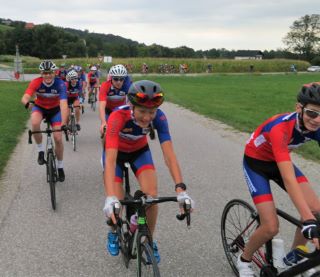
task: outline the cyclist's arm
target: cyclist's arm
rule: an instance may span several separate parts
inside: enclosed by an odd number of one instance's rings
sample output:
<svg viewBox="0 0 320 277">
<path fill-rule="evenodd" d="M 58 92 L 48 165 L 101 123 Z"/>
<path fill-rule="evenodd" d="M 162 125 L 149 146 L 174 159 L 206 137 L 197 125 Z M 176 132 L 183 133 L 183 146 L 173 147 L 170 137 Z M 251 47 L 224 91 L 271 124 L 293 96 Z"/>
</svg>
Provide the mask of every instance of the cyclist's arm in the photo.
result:
<svg viewBox="0 0 320 277">
<path fill-rule="evenodd" d="M 286 189 L 290 197 L 302 218 L 303 221 L 310 219 L 315 219 L 315 218 L 305 200 L 303 194 L 301 187 L 297 181 L 296 178 L 292 162 L 290 161 L 283 161 L 277 163 L 279 169 Z"/>
<path fill-rule="evenodd" d="M 290 197 L 297 209 L 301 216 L 303 220 L 313 219 L 314 217 L 303 196 L 302 192 L 301 187 L 297 181 L 292 161 L 291 160 L 288 147 L 289 142 L 291 138 L 291 130 L 286 123 L 282 123 L 284 124 L 279 124 L 270 131 L 269 135 L 273 153 L 282 178 L 286 189 Z"/>
<path fill-rule="evenodd" d="M 31 96 L 28 94 L 24 94 L 21 100 L 21 101 L 24 106 L 31 100 Z"/>
<path fill-rule="evenodd" d="M 60 106 L 62 121 L 61 125 L 65 125 L 67 124 L 68 112 L 68 106 L 67 99 L 61 99 L 60 102 Z"/>
<path fill-rule="evenodd" d="M 21 101 L 23 105 L 25 105 L 29 102 L 36 91 L 37 87 L 41 84 L 42 80 L 43 79 L 38 78 L 33 80 L 29 83 L 29 84 L 27 89 L 22 97 Z"/>
<path fill-rule="evenodd" d="M 101 122 L 101 126 L 104 125 L 106 125 L 105 113 L 106 101 L 101 101 L 100 99 L 99 104 L 99 114 Z"/>
<path fill-rule="evenodd" d="M 104 174 L 105 194 L 107 196 L 116 196 L 118 197 L 115 186 L 115 177 L 116 161 L 117 157 L 118 149 L 112 148 L 108 149 L 106 149 L 105 167 Z"/>
<path fill-rule="evenodd" d="M 171 140 L 164 141 L 161 145 L 162 150 L 164 159 L 167 166 L 173 179 L 175 184 L 181 183 L 183 182 L 180 167 L 173 148 L 173 144 L 172 144 Z"/>
</svg>

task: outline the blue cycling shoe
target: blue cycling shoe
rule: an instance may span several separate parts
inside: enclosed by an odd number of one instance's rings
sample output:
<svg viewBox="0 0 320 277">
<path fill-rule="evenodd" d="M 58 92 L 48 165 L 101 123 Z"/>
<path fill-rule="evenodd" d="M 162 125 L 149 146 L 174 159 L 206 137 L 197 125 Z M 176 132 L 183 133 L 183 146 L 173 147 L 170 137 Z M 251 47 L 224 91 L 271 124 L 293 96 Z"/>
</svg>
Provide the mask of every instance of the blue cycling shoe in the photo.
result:
<svg viewBox="0 0 320 277">
<path fill-rule="evenodd" d="M 153 252 L 155 259 L 158 265 L 160 263 L 161 259 L 158 249 L 157 243 L 154 240 L 153 245 Z M 149 264 L 151 264 L 151 259 L 149 255 L 148 254 L 149 253 L 145 253 L 147 254 L 147 262 Z"/>
<path fill-rule="evenodd" d="M 108 252 L 113 256 L 115 256 L 119 255 L 119 241 L 118 234 L 111 231 L 108 232 L 108 237 L 107 242 L 106 244 Z"/>
</svg>

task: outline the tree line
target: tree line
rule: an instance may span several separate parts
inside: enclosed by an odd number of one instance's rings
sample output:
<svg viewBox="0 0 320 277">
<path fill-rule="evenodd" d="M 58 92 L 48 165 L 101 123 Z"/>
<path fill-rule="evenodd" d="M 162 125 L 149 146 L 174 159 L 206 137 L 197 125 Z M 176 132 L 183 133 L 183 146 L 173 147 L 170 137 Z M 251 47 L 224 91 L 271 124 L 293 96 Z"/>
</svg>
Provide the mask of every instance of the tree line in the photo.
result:
<svg viewBox="0 0 320 277">
<path fill-rule="evenodd" d="M 10 21 L 9 28 L 0 28 L 0 54 L 15 54 L 15 46 L 19 45 L 20 54 L 42 58 L 61 58 L 63 54 L 69 57 L 95 57 L 99 55 L 103 55 L 126 58 L 133 57 L 204 58 L 233 58 L 237 55 L 237 50 L 228 50 L 224 48 L 219 49 L 213 48 L 209 50 L 195 50 L 186 46 L 171 48 L 163 46 L 157 44 L 147 45 L 132 40 L 109 34 L 105 34 L 91 33 L 87 30 L 83 31 L 74 29 L 57 27 L 47 24 L 37 25 L 30 29 L 25 28 L 25 22 L 19 21 Z M 320 26 L 320 15 L 307 15 L 295 21 L 282 41 L 287 45 L 287 49 L 267 50 L 262 51 L 264 59 L 282 58 L 291 59 L 301 59 L 309 61 L 320 56 L 319 42 Z M 1 24 L 5 19 L 0 19 Z"/>
</svg>

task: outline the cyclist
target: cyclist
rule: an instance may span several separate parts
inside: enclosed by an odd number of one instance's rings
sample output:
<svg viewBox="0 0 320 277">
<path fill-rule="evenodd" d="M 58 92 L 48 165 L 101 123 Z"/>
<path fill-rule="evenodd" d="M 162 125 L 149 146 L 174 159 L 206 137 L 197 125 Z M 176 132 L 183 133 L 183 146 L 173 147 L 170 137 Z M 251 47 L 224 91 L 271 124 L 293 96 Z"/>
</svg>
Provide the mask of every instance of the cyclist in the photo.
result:
<svg viewBox="0 0 320 277">
<path fill-rule="evenodd" d="M 67 82 L 64 84 L 66 84 L 68 100 L 68 105 L 80 106 L 79 95 L 81 94 L 82 90 L 82 84 L 79 79 L 78 74 L 75 70 L 70 70 L 67 74 L 67 78 L 66 76 Z M 81 108 L 77 107 L 75 108 L 76 126 L 76 127 L 79 132 L 81 128 L 79 123 L 80 121 L 80 109 Z M 69 109 L 68 111 L 68 119 L 69 117 Z"/>
<path fill-rule="evenodd" d="M 99 86 L 100 81 L 99 80 L 98 71 L 97 73 L 97 68 L 96 66 L 92 66 L 90 69 L 90 73 L 89 71 L 87 78 L 88 82 L 88 103 L 91 103 L 91 95 L 93 92 L 96 98 L 96 96 L 97 90 Z"/>
<path fill-rule="evenodd" d="M 239 255 L 237 263 L 240 277 L 254 276 L 251 264 L 253 253 L 261 247 L 266 242 L 274 237 L 278 232 L 279 224 L 269 182 L 271 180 L 275 181 L 279 186 L 287 192 L 298 211 L 301 217 L 303 224 L 302 230 L 298 229 L 296 231 L 292 247 L 306 243 L 307 239 L 313 239 L 313 243 L 319 248 L 319 243 L 316 237 L 318 232 L 317 225 L 316 216 L 320 211 L 320 201 L 310 184 L 308 180 L 297 166 L 291 161 L 290 154 L 291 150 L 310 140 L 320 141 L 320 83 L 304 84 L 297 96 L 296 112 L 279 114 L 270 118 L 260 125 L 251 136 L 246 145 L 244 155 L 243 166 L 245 178 L 254 203 L 258 211 L 261 224 L 255 231 L 246 245 L 243 254 Z"/>
<path fill-rule="evenodd" d="M 130 77 L 129 77 L 126 69 L 123 65 L 119 64 L 118 65 L 112 66 L 109 71 L 108 76 L 108 80 L 102 83 L 99 96 L 99 112 L 101 123 L 100 128 L 100 132 L 103 136 L 104 128 L 106 127 L 106 123 L 111 112 L 117 107 L 126 104 L 126 96 L 128 92 L 130 86 L 132 82 Z M 104 140 L 103 143 L 104 146 Z"/>
<path fill-rule="evenodd" d="M 66 79 L 67 71 L 65 67 L 67 66 L 63 63 L 64 64 L 61 64 L 59 69 L 56 72 L 56 74 L 61 80 L 66 81 Z"/>
<path fill-rule="evenodd" d="M 41 72 L 41 77 L 36 78 L 31 81 L 21 100 L 26 109 L 31 109 L 32 111 L 31 117 L 32 131 L 39 131 L 42 119 L 45 117 L 49 118 L 53 129 L 60 129 L 61 123 L 62 123 L 61 129 L 65 129 L 65 125 L 67 120 L 67 116 L 68 110 L 66 88 L 65 83 L 60 78 L 55 76 L 56 66 L 51 60 L 45 60 L 39 64 L 39 68 Z M 63 145 L 61 132 L 55 132 L 53 135 L 55 143 L 55 148 L 57 159 L 57 164 L 59 177 L 59 181 L 62 182 L 65 180 L 65 175 L 63 167 Z M 42 143 L 42 134 L 34 134 L 34 136 L 38 150 L 38 162 L 41 166 L 45 163 L 44 154 L 44 146 Z M 31 97 L 36 94 L 35 105 L 30 104 Z"/>
<path fill-rule="evenodd" d="M 157 180 L 155 170 L 146 136 L 153 128 L 157 130 L 164 158 L 174 181 L 179 203 L 184 203 L 184 199 L 190 199 L 193 207 L 193 202 L 186 192 L 186 186 L 183 181 L 179 165 L 173 147 L 168 127 L 168 123 L 165 114 L 158 107 L 162 104 L 164 99 L 162 90 L 159 84 L 146 80 L 135 82 L 131 85 L 128 94 L 128 98 L 131 104 L 122 106 L 112 112 L 108 120 L 108 126 L 106 136 L 104 178 L 106 198 L 105 205 L 103 209 L 107 217 L 113 218 L 113 207 L 115 203 L 119 204 L 119 199 L 123 199 L 122 177 L 123 167 L 125 162 L 129 162 L 134 173 L 140 185 L 141 190 L 147 195 L 153 197 L 157 197 Z M 108 237 L 107 249 L 111 255 L 116 256 L 119 252 L 119 246 L 117 234 L 110 230 Z M 155 229 L 158 210 L 157 205 L 152 205 L 147 211 L 148 224 L 152 235 Z M 154 241 L 154 254 L 158 263 L 160 260 L 160 256 L 158 252 L 157 244 Z"/>
</svg>

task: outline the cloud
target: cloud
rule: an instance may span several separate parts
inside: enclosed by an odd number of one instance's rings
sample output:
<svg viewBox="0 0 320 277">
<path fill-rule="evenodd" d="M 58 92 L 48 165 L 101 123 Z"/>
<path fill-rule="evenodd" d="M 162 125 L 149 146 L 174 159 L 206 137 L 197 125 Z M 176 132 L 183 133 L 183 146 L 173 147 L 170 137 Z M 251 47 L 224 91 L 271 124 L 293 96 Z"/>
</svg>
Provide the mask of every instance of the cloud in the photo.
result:
<svg viewBox="0 0 320 277">
<path fill-rule="evenodd" d="M 286 34 L 293 22 L 306 14 L 314 14 L 314 7 L 318 7 L 318 0 L 279 0 L 200 0 L 196 1 L 168 0 L 157 1 L 145 0 L 124 0 L 120 1 L 108 0 L 104 1 L 100 0 L 80 1 L 76 3 L 70 0 L 63 1 L 63 6 L 56 2 L 46 2 L 35 0 L 29 0 L 21 9 L 21 1 L 13 0 L 6 2 L 0 0 L 1 8 L 0 17 L 31 22 L 36 24 L 49 23 L 56 26 L 67 27 L 83 30 L 87 29 L 91 32 L 110 33 L 132 39 L 148 45 L 154 43 L 160 44 L 164 46 L 175 47 L 183 45 L 197 49 L 225 48 L 230 49 L 276 49 L 282 47 L 282 39 Z"/>
</svg>

